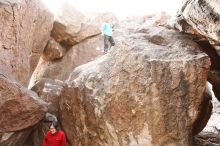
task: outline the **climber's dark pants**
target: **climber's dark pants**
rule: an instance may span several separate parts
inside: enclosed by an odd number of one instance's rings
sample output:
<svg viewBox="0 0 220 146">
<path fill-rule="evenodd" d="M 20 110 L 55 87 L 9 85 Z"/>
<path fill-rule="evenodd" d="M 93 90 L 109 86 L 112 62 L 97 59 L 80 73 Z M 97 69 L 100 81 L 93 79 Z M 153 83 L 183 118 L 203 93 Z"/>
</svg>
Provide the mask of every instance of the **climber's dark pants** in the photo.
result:
<svg viewBox="0 0 220 146">
<path fill-rule="evenodd" d="M 112 36 L 104 35 L 104 53 L 108 53 L 107 52 L 111 47 L 112 46 L 116 45 L 115 44 L 114 40 Z M 110 48 L 109 45 L 109 41 L 110 43 Z"/>
</svg>

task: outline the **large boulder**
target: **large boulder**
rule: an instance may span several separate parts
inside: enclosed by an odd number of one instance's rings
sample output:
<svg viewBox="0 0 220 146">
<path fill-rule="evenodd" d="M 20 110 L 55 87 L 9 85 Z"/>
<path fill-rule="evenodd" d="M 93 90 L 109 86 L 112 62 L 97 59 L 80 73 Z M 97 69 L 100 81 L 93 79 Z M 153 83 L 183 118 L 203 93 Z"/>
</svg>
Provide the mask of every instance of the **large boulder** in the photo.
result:
<svg viewBox="0 0 220 146">
<path fill-rule="evenodd" d="M 39 97 L 33 92 L 24 87 L 13 79 L 5 74 L 5 73 L 1 71 L 0 74 L 0 116 L 1 114 L 0 121 L 0 145 L 3 146 L 22 146 L 25 144 L 26 140 L 31 132 L 33 127 L 43 118 L 47 110 L 46 105 L 46 103 L 39 99 Z"/>
<path fill-rule="evenodd" d="M 60 105 L 60 118 L 61 122 L 71 146 L 75 146 L 80 145 L 85 146 L 89 145 L 104 146 L 110 145 L 119 146 L 125 146 L 130 145 L 134 146 L 141 145 L 151 146 L 172 145 L 183 145 L 188 146 L 192 145 L 192 131 L 194 123 L 200 116 L 201 104 L 204 103 L 204 93 L 210 62 L 208 56 L 200 51 L 198 45 L 193 42 L 191 36 L 182 35 L 172 30 L 168 30 L 162 27 L 148 27 L 143 30 L 139 29 L 139 32 L 135 32 L 129 35 L 117 38 L 118 42 L 117 46 L 106 55 L 93 61 L 78 67 L 71 73 L 61 94 Z"/>
<path fill-rule="evenodd" d="M 201 45 L 204 51 L 208 54 L 211 59 L 211 64 L 212 64 L 211 68 L 212 72 L 209 75 L 209 80 L 212 85 L 213 83 L 213 88 L 216 95 L 218 99 L 220 98 L 220 94 L 218 89 L 220 84 L 217 75 L 212 73 L 216 72 L 215 73 L 220 71 L 220 67 L 219 63 L 220 59 L 220 32 L 219 34 L 220 28 L 220 13 L 219 8 L 220 4 L 218 0 L 184 0 L 183 6 L 182 7 L 179 12 L 177 19 L 177 23 L 179 27 L 178 27 L 181 31 L 193 34 L 196 34 L 198 38 L 197 39 L 196 41 Z"/>
<path fill-rule="evenodd" d="M 66 4 L 63 4 L 57 15 L 57 16 L 55 19 L 53 29 L 51 35 L 57 42 L 63 42 L 63 41 L 68 39 L 69 38 L 73 35 L 77 33 L 81 30 L 82 24 L 83 23 L 85 22 L 85 16 L 79 11 L 70 5 L 65 3 Z"/>
<path fill-rule="evenodd" d="M 44 116 L 47 110 L 46 105 L 46 103 L 39 99 L 39 98 L 35 92 L 29 90 L 18 83 L 14 80 L 7 77 L 4 73 L 0 72 L 0 113 L 1 117 L 0 124 L 0 132 L 12 132 L 22 130 L 30 127 L 38 123 Z"/>
<path fill-rule="evenodd" d="M 85 17 L 85 15 L 67 3 L 66 3 L 62 5 L 61 9 L 58 13 L 58 15 L 56 19 L 55 20 L 52 32 L 51 31 L 51 36 L 58 42 L 67 47 L 72 46 L 89 37 L 91 37 L 97 35 L 101 33 L 100 28 L 100 27 L 94 24 L 93 21 L 88 21 Z"/>
<path fill-rule="evenodd" d="M 27 85 L 31 74 L 35 68 L 41 54 L 49 38 L 53 23 L 53 15 L 49 12 L 46 9 L 42 2 L 38 0 L 28 0 L 30 1 L 22 0 L 18 1 L 0 0 L 0 14 L 1 12 L 0 19 L 1 19 L 0 26 L 0 35 L 1 33 L 0 40 L 0 68 L 5 70 L 8 74 L 12 74 L 16 80 L 20 81 L 24 84 Z"/>
<path fill-rule="evenodd" d="M 44 60 L 49 61 L 51 61 L 56 60 L 61 58 L 65 55 L 66 51 L 67 50 L 63 47 L 57 42 L 53 39 L 51 38 L 48 42 L 46 47 L 45 48 L 42 56 Z"/>
<path fill-rule="evenodd" d="M 51 31 L 51 36 L 58 42 L 63 45 L 63 46 L 68 48 L 86 39 L 100 34 L 101 33 L 101 29 L 102 23 L 106 21 L 106 20 L 110 20 L 115 23 L 117 24 L 118 20 L 114 14 L 110 13 L 94 13 L 85 15 L 67 3 L 63 4 L 65 5 L 62 5 L 61 9 L 58 13 L 58 15 L 56 19 L 55 20 L 52 32 Z"/>
<path fill-rule="evenodd" d="M 208 38 L 217 42 L 219 42 L 220 36 L 219 32 L 220 30 L 220 18 L 219 20 L 220 13 L 219 8 L 220 4 L 218 0 L 185 0 L 185 4 L 183 6 L 181 10 L 181 14 L 184 20 L 196 30 L 200 33 Z"/>
<path fill-rule="evenodd" d="M 0 145 L 3 146 L 24 146 L 26 142 L 26 140 L 31 132 L 31 129 L 25 129 L 25 130 L 14 132 L 6 132 L 4 133 L 0 132 Z"/>
</svg>

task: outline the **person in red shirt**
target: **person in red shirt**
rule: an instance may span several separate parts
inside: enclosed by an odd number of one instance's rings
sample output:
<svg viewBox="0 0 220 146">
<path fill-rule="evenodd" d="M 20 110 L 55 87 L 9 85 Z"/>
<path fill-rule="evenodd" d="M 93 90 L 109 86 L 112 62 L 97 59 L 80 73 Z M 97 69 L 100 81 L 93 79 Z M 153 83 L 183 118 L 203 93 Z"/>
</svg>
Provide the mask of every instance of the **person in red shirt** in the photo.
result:
<svg viewBox="0 0 220 146">
<path fill-rule="evenodd" d="M 58 121 L 53 121 L 50 127 L 50 129 L 46 134 L 43 141 L 43 146 L 66 146 L 66 138 L 65 133 L 61 130 L 58 129 Z"/>
</svg>

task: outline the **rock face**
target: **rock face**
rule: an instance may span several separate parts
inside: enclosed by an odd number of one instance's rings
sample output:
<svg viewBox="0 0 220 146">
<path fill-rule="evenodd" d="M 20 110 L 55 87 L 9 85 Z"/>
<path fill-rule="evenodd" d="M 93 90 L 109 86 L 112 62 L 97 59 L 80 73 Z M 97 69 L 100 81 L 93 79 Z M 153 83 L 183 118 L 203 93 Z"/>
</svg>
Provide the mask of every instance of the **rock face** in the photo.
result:
<svg viewBox="0 0 220 146">
<path fill-rule="evenodd" d="M 48 112 L 56 116 L 58 116 L 59 99 L 60 93 L 63 87 L 63 82 L 57 80 L 53 80 L 45 78 L 43 78 L 35 84 L 31 89 L 32 90 L 36 92 L 40 98 L 44 100 L 47 104 L 48 108 Z"/>
<path fill-rule="evenodd" d="M 21 146 L 25 145 L 26 140 L 29 135 L 31 132 L 31 130 L 30 129 L 26 129 L 22 131 L 15 132 L 1 133 L 0 131 L 0 145 L 3 146 Z"/>
<path fill-rule="evenodd" d="M 89 145 L 102 146 L 134 146 L 141 145 L 146 146 L 179 145 L 190 146 L 192 143 L 192 133 L 193 125 L 199 116 L 200 112 L 200 107 L 204 100 L 204 94 L 206 81 L 210 63 L 208 56 L 201 52 L 196 44 L 192 42 L 190 37 L 182 35 L 176 32 L 160 27 L 149 27 L 121 38 L 116 39 L 120 41 L 115 48 L 106 55 L 96 60 L 76 68 L 71 74 L 61 95 L 60 104 L 60 118 L 61 122 L 71 146 L 75 146 L 80 145 L 85 146 Z"/>
<path fill-rule="evenodd" d="M 41 80 L 41 78 L 45 78 L 56 79 L 63 81 L 65 81 L 66 80 L 73 69 L 78 66 L 88 62 L 94 59 L 99 55 L 101 55 L 101 51 L 97 49 L 102 48 L 103 44 L 102 36 L 98 36 L 86 40 L 70 48 L 62 58 L 60 59 L 49 61 L 46 60 L 42 57 L 39 62 L 38 66 L 33 74 L 30 82 L 30 86 L 33 86 L 34 82 L 38 81 L 36 80 Z"/>
<path fill-rule="evenodd" d="M 208 83 L 206 86 L 206 89 L 203 96 L 204 96 L 203 99 L 202 103 L 201 103 L 199 111 L 200 111 L 199 117 L 197 119 L 194 123 L 193 128 L 193 135 L 195 135 L 202 131 L 208 122 L 208 120 L 209 120 L 212 113 L 213 106 L 211 100 L 212 102 L 212 97 L 211 90 L 208 86 Z"/>
<path fill-rule="evenodd" d="M 0 124 L 0 132 L 11 132 L 20 130 L 31 127 L 32 126 L 38 123 L 44 116 L 47 110 L 45 103 L 41 100 L 39 98 L 35 93 L 29 90 L 28 90 L 21 85 L 10 79 L 5 75 L 1 73 L 0 74 L 0 113 L 1 117 Z"/>
<path fill-rule="evenodd" d="M 39 97 L 33 92 L 24 87 L 23 85 L 27 86 L 30 76 L 35 68 L 39 59 L 40 55 L 43 51 L 48 40 L 53 23 L 53 15 L 49 13 L 43 4 L 38 0 L 12 0 L 14 1 L 6 0 L 0 0 L 0 20 L 1 18 L 0 27 L 0 91 L 0 146 L 23 146 L 33 127 L 35 125 L 43 118 L 47 110 L 46 103 L 39 99 Z"/>
<path fill-rule="evenodd" d="M 93 22 L 87 22 L 86 18 L 85 17 L 81 12 L 74 8 L 69 5 L 71 4 L 64 4 L 62 7 L 60 12 L 54 23 L 53 29 L 51 33 L 51 36 L 58 42 L 66 46 L 72 46 L 89 37 L 94 36 L 100 34 L 100 28 L 92 23 Z"/>
<path fill-rule="evenodd" d="M 196 41 L 201 47 L 204 52 L 206 52 L 206 54 L 210 57 L 211 61 L 211 65 L 208 77 L 208 81 L 212 84 L 212 90 L 213 90 L 215 95 L 218 100 L 220 100 L 220 94 L 219 90 L 220 86 L 220 66 L 219 61 L 220 63 L 220 58 L 214 47 L 215 46 L 213 46 L 208 42 L 210 41 L 204 40 L 196 40 Z"/>
<path fill-rule="evenodd" d="M 4 73 L 0 72 L 0 125 L 0 145 L 3 146 L 22 146 L 25 144 L 26 140 L 30 134 L 34 125 L 38 123 L 44 116 L 47 110 L 46 105 L 46 103 L 39 99 L 39 97 L 34 92 L 29 90 L 18 83 Z"/>
<path fill-rule="evenodd" d="M 219 15 L 220 17 L 219 5 L 220 5 L 218 0 L 198 0 L 200 1 L 194 0 L 187 0 L 182 8 L 182 15 L 186 22 L 189 24 L 200 33 L 205 36 L 212 40 L 219 42 L 220 37 L 219 33 L 220 29 L 220 24 Z"/>
<path fill-rule="evenodd" d="M 197 145 L 194 146 L 209 145 L 207 144 L 214 146 L 218 146 L 220 142 L 219 132 L 220 126 L 219 119 L 220 121 L 220 115 L 219 117 L 220 109 L 220 102 L 214 97 L 212 101 L 213 105 L 213 108 L 211 117 L 205 128 L 204 127 L 203 131 L 198 134 L 195 139 Z"/>
<path fill-rule="evenodd" d="M 35 0 L 28 0 L 30 1 L 22 0 L 18 1 L 0 0 L 0 14 L 1 12 L 0 19 L 2 20 L 0 23 L 0 55 L 1 53 L 0 60 L 0 68 L 5 70 L 5 72 L 14 76 L 16 80 L 20 80 L 23 84 L 27 85 L 29 79 L 31 74 L 35 68 L 37 63 L 39 59 L 40 53 L 42 53 L 45 46 L 49 38 L 50 32 L 52 28 L 53 22 L 53 16 L 45 8 L 41 1 Z"/>
<path fill-rule="evenodd" d="M 209 78 L 208 78 L 210 82 L 211 84 L 212 82 L 213 87 L 212 88 L 215 94 L 216 98 L 220 101 L 220 93 L 219 89 L 220 85 L 220 72 L 218 71 L 210 71 L 209 74 Z"/>
<path fill-rule="evenodd" d="M 48 130 L 51 125 L 51 122 L 46 122 L 48 123 L 44 122 L 42 122 L 39 124 L 38 125 L 37 129 L 33 129 L 35 130 L 31 132 L 33 133 L 29 134 L 29 136 L 28 141 L 27 141 L 25 146 L 42 146 L 43 141 L 45 134 Z"/>
<path fill-rule="evenodd" d="M 220 72 L 219 59 L 220 61 L 220 44 L 219 46 L 220 40 L 220 33 L 219 35 L 220 27 L 220 13 L 219 8 L 220 4 L 218 0 L 185 0 L 184 4 L 182 7 L 178 16 L 178 21 L 180 28 L 181 26 L 182 31 L 198 35 L 200 35 L 200 39 L 204 41 L 197 42 L 202 46 L 206 46 L 207 49 L 203 50 L 208 54 L 211 59 L 212 64 L 211 69 L 211 73 L 209 73 L 209 81 L 213 84 L 213 88 L 214 92 L 218 99 L 220 99 L 220 95 L 219 91 L 220 83 L 218 79 L 217 72 Z M 204 39 L 209 39 L 205 43 Z M 203 38 L 201 36 L 202 34 Z M 207 46 L 209 47 L 208 49 Z M 214 74 L 212 73 L 215 72 Z"/>
<path fill-rule="evenodd" d="M 50 39 L 47 44 L 47 45 L 44 50 L 43 55 L 44 60 L 49 61 L 51 61 L 62 58 L 65 54 L 66 53 L 66 49 L 64 48 L 58 43 L 53 39 Z"/>
<path fill-rule="evenodd" d="M 32 76 L 29 86 L 33 86 L 36 81 L 42 78 L 58 79 L 62 81 L 66 80 L 73 69 L 78 66 L 93 60 L 98 56 L 102 54 L 100 50 L 103 50 L 103 36 L 100 35 L 101 31 L 101 23 L 106 19 L 111 19 L 117 21 L 116 17 L 110 13 L 97 14 L 90 18 L 89 19 L 87 15 L 85 16 L 80 12 L 72 7 L 64 5 L 61 11 L 59 16 L 55 20 L 53 29 L 51 33 L 51 39 L 48 43 L 39 62 L 37 67 Z"/>
<path fill-rule="evenodd" d="M 58 109 L 59 105 L 59 101 L 60 93 L 63 87 L 63 83 L 62 81 L 54 80 L 46 78 L 42 78 L 33 85 L 34 86 L 29 88 L 37 93 L 39 97 L 47 103 L 48 113 L 47 113 L 45 118 L 38 124 L 37 128 L 34 129 L 29 136 L 26 146 L 42 146 L 43 140 L 43 139 L 51 124 L 51 121 L 57 120 L 57 119 L 59 113 Z"/>
<path fill-rule="evenodd" d="M 47 113 L 44 119 L 45 120 L 43 120 L 38 124 L 37 128 L 34 129 L 31 133 L 30 135 L 29 133 L 29 137 L 26 143 L 25 143 L 26 145 L 24 146 L 42 146 L 43 141 L 45 134 L 48 130 L 50 128 L 51 124 L 52 121 L 57 120 L 56 116 L 53 115 L 49 113 Z"/>
</svg>

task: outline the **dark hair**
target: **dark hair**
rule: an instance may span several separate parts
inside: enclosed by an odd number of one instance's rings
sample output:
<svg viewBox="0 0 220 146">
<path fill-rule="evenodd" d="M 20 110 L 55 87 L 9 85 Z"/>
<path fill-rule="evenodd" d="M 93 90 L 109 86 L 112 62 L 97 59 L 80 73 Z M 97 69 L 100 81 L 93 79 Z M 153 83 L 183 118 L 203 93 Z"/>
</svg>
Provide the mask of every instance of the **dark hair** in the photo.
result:
<svg viewBox="0 0 220 146">
<path fill-rule="evenodd" d="M 52 122 L 53 127 L 56 129 L 58 129 L 59 126 L 58 121 L 57 122 L 56 120 Z"/>
</svg>

